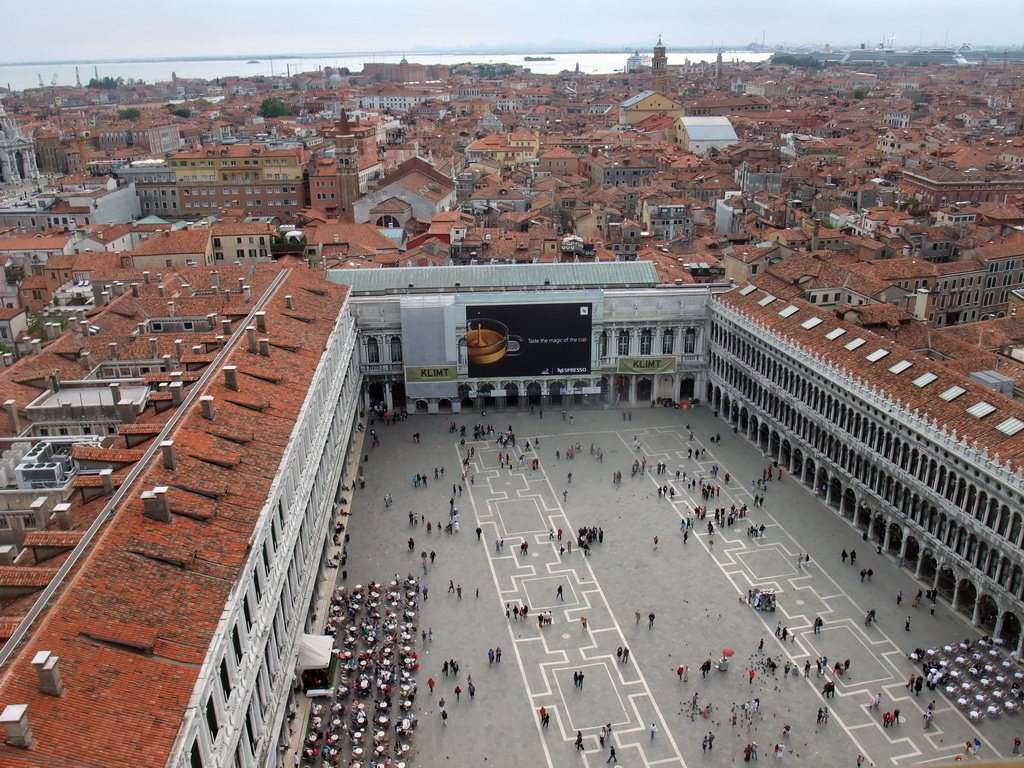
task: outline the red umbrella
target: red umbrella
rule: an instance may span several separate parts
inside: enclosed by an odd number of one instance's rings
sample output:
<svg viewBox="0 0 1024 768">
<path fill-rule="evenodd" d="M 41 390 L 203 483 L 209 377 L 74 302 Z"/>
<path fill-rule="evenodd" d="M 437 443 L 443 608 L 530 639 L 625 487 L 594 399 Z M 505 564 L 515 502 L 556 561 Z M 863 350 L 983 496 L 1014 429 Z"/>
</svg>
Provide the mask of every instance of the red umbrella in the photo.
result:
<svg viewBox="0 0 1024 768">
<path fill-rule="evenodd" d="M 722 652 L 723 657 L 724 657 L 728 658 L 733 656 L 735 652 L 731 649 L 724 649 Z"/>
</svg>

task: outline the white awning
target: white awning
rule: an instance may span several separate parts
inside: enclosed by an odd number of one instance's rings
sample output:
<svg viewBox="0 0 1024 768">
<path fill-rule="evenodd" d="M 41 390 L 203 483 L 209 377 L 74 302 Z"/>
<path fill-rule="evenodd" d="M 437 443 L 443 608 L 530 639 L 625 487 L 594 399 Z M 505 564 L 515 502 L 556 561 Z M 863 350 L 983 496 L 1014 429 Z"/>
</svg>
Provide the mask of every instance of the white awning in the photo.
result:
<svg viewBox="0 0 1024 768">
<path fill-rule="evenodd" d="M 300 671 L 311 669 L 318 669 L 327 667 L 330 663 L 333 645 L 333 637 L 326 635 L 317 635 L 303 634 L 299 640 L 299 649 L 296 669 Z"/>
</svg>

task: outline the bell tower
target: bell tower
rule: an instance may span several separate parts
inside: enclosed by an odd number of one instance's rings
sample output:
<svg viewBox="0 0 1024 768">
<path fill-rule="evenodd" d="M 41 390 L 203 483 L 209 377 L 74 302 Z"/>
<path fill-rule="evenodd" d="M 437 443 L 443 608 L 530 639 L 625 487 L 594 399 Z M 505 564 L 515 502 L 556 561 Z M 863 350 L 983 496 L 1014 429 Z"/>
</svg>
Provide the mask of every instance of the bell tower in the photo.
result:
<svg viewBox="0 0 1024 768">
<path fill-rule="evenodd" d="M 355 135 L 352 131 L 343 105 L 341 115 L 336 125 L 336 135 L 335 142 L 338 173 L 339 211 L 349 214 L 346 218 L 350 219 L 354 203 L 360 198 L 359 175 L 359 150 Z"/>
<path fill-rule="evenodd" d="M 654 48 L 651 63 L 652 68 L 650 89 L 655 92 L 660 94 L 667 95 L 668 89 L 668 78 L 666 50 L 659 35 L 658 42 Z"/>
</svg>

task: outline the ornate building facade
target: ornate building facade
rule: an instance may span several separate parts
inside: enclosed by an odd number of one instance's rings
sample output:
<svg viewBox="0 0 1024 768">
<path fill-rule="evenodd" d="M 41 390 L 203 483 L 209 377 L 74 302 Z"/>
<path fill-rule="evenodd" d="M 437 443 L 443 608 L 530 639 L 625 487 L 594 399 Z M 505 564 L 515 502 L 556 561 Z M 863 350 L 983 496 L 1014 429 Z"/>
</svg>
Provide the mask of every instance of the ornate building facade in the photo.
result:
<svg viewBox="0 0 1024 768">
<path fill-rule="evenodd" d="M 1024 479 L 1020 470 L 1024 447 L 1024 406 L 927 357 L 844 322 L 808 303 L 781 301 L 750 285 L 722 295 L 710 304 L 708 401 L 723 420 L 757 445 L 790 476 L 804 484 L 918 580 L 924 589 L 933 588 L 970 622 L 1019 652 L 1024 650 L 1022 595 L 1024 591 Z"/>
<path fill-rule="evenodd" d="M 0 102 L 0 184 L 14 184 L 36 179 L 39 175 L 34 147 L 31 141 L 25 137 L 18 125 L 8 116 Z"/>
</svg>

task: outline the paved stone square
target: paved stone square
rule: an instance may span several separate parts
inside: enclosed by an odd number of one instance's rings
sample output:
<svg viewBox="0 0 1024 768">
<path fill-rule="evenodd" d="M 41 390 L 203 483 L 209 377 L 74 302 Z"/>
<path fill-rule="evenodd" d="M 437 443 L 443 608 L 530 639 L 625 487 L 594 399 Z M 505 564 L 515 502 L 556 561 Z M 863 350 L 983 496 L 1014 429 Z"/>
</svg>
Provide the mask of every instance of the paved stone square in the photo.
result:
<svg viewBox="0 0 1024 768">
<path fill-rule="evenodd" d="M 606 763 L 610 751 L 599 744 L 600 726 L 611 723 L 618 762 L 623 765 L 728 765 L 743 760 L 743 746 L 756 740 L 760 759 L 772 759 L 772 745 L 785 742 L 785 763 L 853 767 L 860 752 L 873 764 L 921 765 L 959 755 L 966 739 L 980 738 L 984 757 L 1008 755 L 1020 726 L 1017 714 L 973 725 L 937 691 L 908 692 L 904 684 L 914 668 L 906 653 L 979 634 L 943 603 L 933 615 L 909 604 L 919 585 L 806 488 L 789 477 L 769 484 L 765 507 L 710 536 L 702 520 L 684 543 L 679 521 L 701 501 L 674 472 L 708 475 L 718 464 L 721 496 L 706 503 L 711 509 L 751 503 L 751 484 L 768 460 L 707 409 L 642 408 L 632 410 L 577 410 L 564 421 L 560 409 L 546 409 L 543 419 L 527 412 L 417 416 L 391 426 L 375 423 L 381 447 L 363 446 L 365 485 L 350 497 L 348 585 L 408 572 L 421 577 L 420 551 L 437 553 L 422 582 L 430 592 L 421 610 L 421 630 L 433 629 L 433 641 L 421 644 L 415 766 L 552 766 Z M 515 430 L 514 468 L 499 467 L 497 442 L 471 441 L 476 422 Z M 562 555 L 548 531 L 562 529 L 565 545 L 581 526 L 601 526 L 604 538 L 587 557 L 576 547 Z M 813 661 L 820 655 L 852 665 L 836 682 L 836 697 L 824 700 Z M 777 612 L 755 612 L 745 601 L 747 590 L 755 586 L 777 590 Z M 700 664 L 719 660 L 725 647 L 735 651 L 729 670 L 701 678 Z M 460 532 L 444 535 L 451 498 L 460 514 Z M 757 696 L 761 709 L 748 728 L 740 706 Z M 901 727 L 882 728 L 881 712 L 901 709 Z M 506 619 L 505 605 L 530 606 L 527 620 Z M 477 696 L 456 701 L 454 686 L 466 688 L 472 674 Z M 936 721 L 925 731 L 921 712 L 934 699 Z M 839 561 L 843 548 L 859 551 L 856 569 Z M 460 476 L 461 455 L 475 448 L 466 482 Z M 409 510 L 431 521 L 433 531 L 409 523 Z M 459 660 L 458 678 L 441 674 L 446 659 Z M 448 430 L 451 420 L 467 427 L 466 444 Z M 630 476 L 632 462 L 643 456 L 650 472 Z M 443 727 L 436 702 L 444 696 L 450 716 Z M 767 527 L 762 538 L 745 535 L 750 523 Z M 828 724 L 815 724 L 819 706 L 832 711 Z M 785 644 L 774 636 L 776 621 L 788 628 Z M 862 617 L 873 607 L 879 622 L 866 628 Z M 713 749 L 703 753 L 702 740 L 709 731 L 715 734 Z M 501 663 L 488 664 L 488 650 L 501 647 Z M 881 692 L 881 710 L 867 710 L 868 699 Z M 553 624 L 538 627 L 537 614 L 551 611 Z M 769 654 L 779 663 L 774 678 L 764 668 Z M 875 569 L 873 581 L 860 583 L 861 567 Z M 548 729 L 540 726 L 540 707 L 552 715 Z M 416 473 L 428 476 L 427 487 L 413 488 Z M 690 667 L 686 683 L 675 674 L 680 664 Z M 810 567 L 797 568 L 798 555 L 810 554 Z M 675 488 L 675 497 L 660 498 L 657 488 Z M 618 648 L 629 648 L 628 663 L 617 661 Z M 811 628 L 818 615 L 826 622 L 818 635 Z M 575 749 L 576 731 L 582 731 L 584 752 Z M 581 449 L 571 461 L 566 449 L 579 442 Z M 432 698 L 425 683 L 431 676 L 438 684 Z M 573 683 L 576 671 L 585 674 L 582 689 Z M 591 444 L 603 451 L 603 462 L 590 453 Z M 653 472 L 658 461 L 667 464 L 666 474 Z M 787 660 L 800 671 L 784 676 Z M 897 608 L 897 589 L 909 597 Z M 688 460 L 689 448 L 706 454 Z M 528 439 L 532 449 L 518 462 Z M 463 590 L 448 593 L 449 580 Z"/>
</svg>

